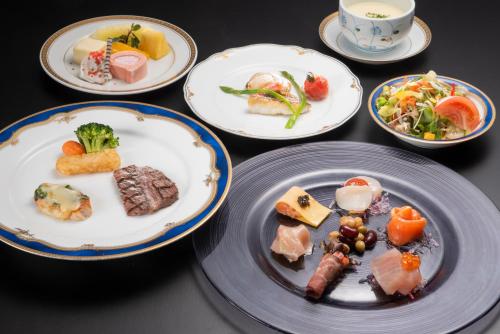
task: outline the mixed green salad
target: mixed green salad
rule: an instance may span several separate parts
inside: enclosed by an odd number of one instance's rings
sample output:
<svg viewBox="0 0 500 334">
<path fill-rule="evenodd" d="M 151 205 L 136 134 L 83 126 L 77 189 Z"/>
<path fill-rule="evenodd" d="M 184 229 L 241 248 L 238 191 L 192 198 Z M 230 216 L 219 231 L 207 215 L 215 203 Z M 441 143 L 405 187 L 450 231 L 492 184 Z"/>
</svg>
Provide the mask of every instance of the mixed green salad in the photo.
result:
<svg viewBox="0 0 500 334">
<path fill-rule="evenodd" d="M 467 89 L 462 86 L 448 83 L 439 79 L 435 71 L 429 71 L 427 74 L 406 79 L 393 85 L 384 86 L 381 94 L 376 100 L 377 112 L 390 127 L 401 133 L 429 140 L 456 139 L 464 136 L 475 129 L 480 124 L 480 115 L 473 101 L 466 97 Z"/>
</svg>

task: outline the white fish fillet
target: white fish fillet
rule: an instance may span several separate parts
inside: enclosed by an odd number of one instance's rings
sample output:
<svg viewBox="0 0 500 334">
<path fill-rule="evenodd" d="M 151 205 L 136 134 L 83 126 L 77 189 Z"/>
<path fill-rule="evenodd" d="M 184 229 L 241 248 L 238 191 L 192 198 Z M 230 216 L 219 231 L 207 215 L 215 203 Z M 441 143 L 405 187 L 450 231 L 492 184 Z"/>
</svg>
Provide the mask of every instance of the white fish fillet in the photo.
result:
<svg viewBox="0 0 500 334">
<path fill-rule="evenodd" d="M 391 295 L 397 292 L 401 293 L 403 295 L 407 295 L 422 282 L 422 277 L 419 269 L 408 271 L 402 267 L 401 262 L 402 254 L 396 249 L 394 248 L 373 259 L 370 264 L 372 272 L 377 282 L 387 295 Z"/>
<path fill-rule="evenodd" d="M 350 186 L 346 186 L 336 189 L 336 199 L 337 205 L 341 208 L 345 210 L 358 212 L 367 210 L 372 202 L 372 189 L 368 186 L 361 186 L 354 185 Z"/>
<path fill-rule="evenodd" d="M 296 261 L 303 255 L 310 255 L 312 252 L 313 244 L 310 238 L 310 234 L 308 230 L 304 225 L 300 225 L 293 227 L 282 225 L 280 225 L 277 230 L 276 236 L 271 246 L 271 250 L 276 253 L 284 255 L 290 263 Z"/>
<path fill-rule="evenodd" d="M 263 95 L 258 94 L 254 94 L 249 96 L 248 101 L 248 109 L 250 113 L 262 114 L 267 115 L 291 115 L 292 111 L 282 102 L 270 97 Z M 294 96 L 288 94 L 287 98 L 295 108 L 300 104 L 299 99 Z M 310 109 L 310 105 L 308 102 L 302 112 L 303 113 L 307 113 Z"/>
</svg>

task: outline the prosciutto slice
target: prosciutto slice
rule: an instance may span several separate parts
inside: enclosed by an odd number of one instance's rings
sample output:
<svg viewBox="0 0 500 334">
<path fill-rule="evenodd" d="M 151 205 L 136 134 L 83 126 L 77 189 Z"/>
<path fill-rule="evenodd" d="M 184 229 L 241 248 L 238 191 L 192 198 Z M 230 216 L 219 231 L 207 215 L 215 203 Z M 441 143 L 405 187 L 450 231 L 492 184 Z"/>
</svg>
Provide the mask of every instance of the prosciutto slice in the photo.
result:
<svg viewBox="0 0 500 334">
<path fill-rule="evenodd" d="M 312 253 L 313 244 L 310 238 L 310 233 L 304 225 L 298 225 L 294 227 L 284 226 L 286 225 L 280 225 L 277 230 L 276 237 L 271 246 L 272 251 L 278 254 L 282 254 L 290 262 L 295 262 L 303 255 L 308 255 Z"/>
</svg>

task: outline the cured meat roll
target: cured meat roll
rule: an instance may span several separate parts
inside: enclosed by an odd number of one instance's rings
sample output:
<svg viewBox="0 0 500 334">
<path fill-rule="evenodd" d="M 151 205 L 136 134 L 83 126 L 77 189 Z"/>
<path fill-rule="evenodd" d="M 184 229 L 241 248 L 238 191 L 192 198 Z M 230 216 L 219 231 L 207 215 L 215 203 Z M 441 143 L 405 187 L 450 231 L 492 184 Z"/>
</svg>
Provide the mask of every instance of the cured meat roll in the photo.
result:
<svg viewBox="0 0 500 334">
<path fill-rule="evenodd" d="M 324 254 L 315 272 L 309 281 L 306 290 L 306 295 L 314 299 L 319 299 L 328 285 L 338 278 L 346 267 L 349 266 L 350 262 L 349 258 L 340 251 L 342 245 L 338 243 L 334 243 L 328 246 L 327 253 Z"/>
</svg>

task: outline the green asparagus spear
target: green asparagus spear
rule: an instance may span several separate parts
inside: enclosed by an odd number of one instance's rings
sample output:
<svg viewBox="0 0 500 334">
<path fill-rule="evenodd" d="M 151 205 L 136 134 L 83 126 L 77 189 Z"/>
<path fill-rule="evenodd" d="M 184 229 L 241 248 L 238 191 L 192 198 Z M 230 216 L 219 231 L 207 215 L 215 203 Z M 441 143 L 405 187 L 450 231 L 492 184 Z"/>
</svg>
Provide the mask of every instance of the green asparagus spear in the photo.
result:
<svg viewBox="0 0 500 334">
<path fill-rule="evenodd" d="M 300 100 L 300 103 L 296 110 L 292 112 L 292 114 L 289 118 L 285 126 L 285 128 L 289 129 L 293 127 L 295 124 L 298 118 L 301 114 L 307 103 L 307 98 L 305 94 L 297 83 L 292 75 L 286 71 L 281 71 L 281 75 L 291 82 L 296 91 L 299 96 Z"/>
<path fill-rule="evenodd" d="M 220 86 L 220 89 L 224 92 L 229 94 L 238 95 L 264 94 L 272 97 L 280 101 L 286 105 L 292 112 L 292 114 L 296 111 L 288 99 L 280 94 L 272 90 L 268 89 L 255 89 L 237 90 L 230 87 L 224 86 Z"/>
</svg>

